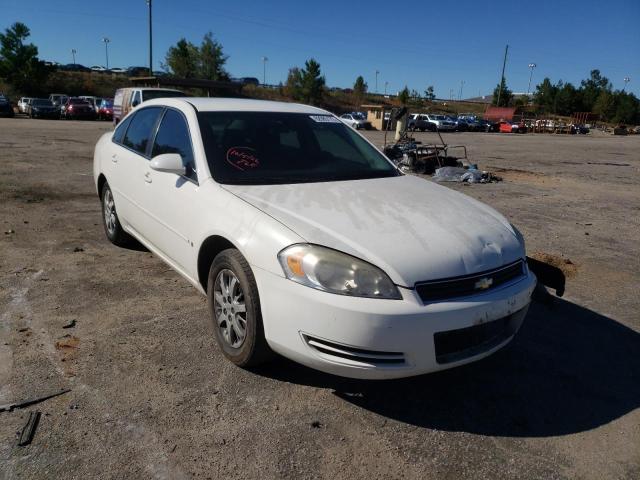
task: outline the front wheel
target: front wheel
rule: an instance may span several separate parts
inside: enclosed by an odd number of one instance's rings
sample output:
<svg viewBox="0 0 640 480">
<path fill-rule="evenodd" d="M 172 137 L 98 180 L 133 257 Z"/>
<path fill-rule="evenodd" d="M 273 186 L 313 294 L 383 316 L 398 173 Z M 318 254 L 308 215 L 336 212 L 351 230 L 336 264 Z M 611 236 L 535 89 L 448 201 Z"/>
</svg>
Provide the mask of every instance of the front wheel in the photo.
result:
<svg viewBox="0 0 640 480">
<path fill-rule="evenodd" d="M 262 364 L 270 358 L 272 353 L 265 339 L 257 285 L 249 264 L 237 249 L 226 249 L 216 256 L 210 268 L 207 289 L 208 305 L 212 320 L 216 341 L 225 357 L 238 366 L 243 367 L 252 367 Z"/>
</svg>

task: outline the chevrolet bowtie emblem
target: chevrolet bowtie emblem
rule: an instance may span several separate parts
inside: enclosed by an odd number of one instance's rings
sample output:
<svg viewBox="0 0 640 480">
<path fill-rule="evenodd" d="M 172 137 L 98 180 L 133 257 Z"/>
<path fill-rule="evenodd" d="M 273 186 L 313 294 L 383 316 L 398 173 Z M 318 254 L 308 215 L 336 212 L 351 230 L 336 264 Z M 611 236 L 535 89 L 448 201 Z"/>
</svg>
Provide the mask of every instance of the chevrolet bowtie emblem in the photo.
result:
<svg viewBox="0 0 640 480">
<path fill-rule="evenodd" d="M 485 290 L 489 288 L 493 283 L 493 279 L 488 277 L 484 277 L 480 279 L 475 283 L 474 288 L 478 290 Z"/>
</svg>

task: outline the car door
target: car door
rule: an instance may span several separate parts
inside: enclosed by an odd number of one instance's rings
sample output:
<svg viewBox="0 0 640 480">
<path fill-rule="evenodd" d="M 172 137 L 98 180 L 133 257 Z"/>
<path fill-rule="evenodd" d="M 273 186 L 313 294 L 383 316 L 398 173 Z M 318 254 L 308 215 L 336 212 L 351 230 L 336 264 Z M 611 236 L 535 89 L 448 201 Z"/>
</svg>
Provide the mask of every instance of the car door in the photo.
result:
<svg viewBox="0 0 640 480">
<path fill-rule="evenodd" d="M 149 235 L 153 237 L 153 243 L 167 258 L 192 277 L 197 277 L 195 270 L 195 263 L 190 260 L 194 258 L 194 243 L 197 227 L 199 202 L 198 197 L 199 187 L 193 145 L 187 119 L 178 109 L 166 108 L 157 129 L 151 151 L 151 158 L 165 153 L 177 153 L 181 156 L 186 170 L 184 175 L 155 171 L 147 164 L 147 185 L 145 200 L 145 207 L 149 212 L 154 224 Z"/>
<path fill-rule="evenodd" d="M 149 212 L 145 209 L 148 186 L 148 178 L 147 174 L 152 140 L 159 118 L 163 111 L 163 107 L 148 107 L 138 111 L 127 120 L 128 126 L 123 123 L 121 126 L 126 126 L 126 130 L 120 143 L 116 144 L 111 156 L 111 174 L 107 178 L 116 197 L 116 208 L 121 211 L 128 228 L 137 236 L 146 242 L 148 233 L 153 225 Z M 122 199 L 119 206 L 117 196 Z"/>
</svg>

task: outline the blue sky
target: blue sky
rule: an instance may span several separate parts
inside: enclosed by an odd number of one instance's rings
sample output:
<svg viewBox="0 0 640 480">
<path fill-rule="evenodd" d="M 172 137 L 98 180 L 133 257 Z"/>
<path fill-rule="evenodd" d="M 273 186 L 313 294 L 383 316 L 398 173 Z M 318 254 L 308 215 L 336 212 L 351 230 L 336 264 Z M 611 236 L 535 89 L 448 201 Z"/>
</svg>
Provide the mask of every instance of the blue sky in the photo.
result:
<svg viewBox="0 0 640 480">
<path fill-rule="evenodd" d="M 197 44 L 207 31 L 212 31 L 229 56 L 228 69 L 233 76 L 254 76 L 262 79 L 262 57 L 267 55 L 267 83 L 285 81 L 288 69 L 314 56 L 320 63 L 329 86 L 351 87 L 357 75 L 363 75 L 371 90 L 375 90 L 375 71 L 379 70 L 378 89 L 381 93 L 388 81 L 388 91 L 394 93 L 406 85 L 421 92 L 433 84 L 438 98 L 458 97 L 463 80 L 463 98 L 489 94 L 498 82 L 505 44 L 510 44 L 506 76 L 509 87 L 516 92 L 526 91 L 529 78 L 528 63 L 535 62 L 533 86 L 547 76 L 577 84 L 596 67 L 613 82 L 615 88 L 622 88 L 625 75 L 632 78 L 626 89 L 640 96 L 640 0 L 604 1 L 600 0 L 519 2 L 513 1 L 395 2 L 372 0 L 366 2 L 342 1 L 245 0 L 236 2 L 210 0 L 154 0 L 154 69 L 158 69 L 168 47 L 183 36 Z M 32 31 L 31 41 L 37 45 L 42 59 L 71 63 L 71 48 L 77 49 L 77 62 L 88 66 L 106 64 L 102 37 L 109 36 L 110 66 L 146 65 L 148 60 L 147 9 L 145 0 L 0 0 L 0 30 L 17 21 L 25 22 Z"/>
</svg>

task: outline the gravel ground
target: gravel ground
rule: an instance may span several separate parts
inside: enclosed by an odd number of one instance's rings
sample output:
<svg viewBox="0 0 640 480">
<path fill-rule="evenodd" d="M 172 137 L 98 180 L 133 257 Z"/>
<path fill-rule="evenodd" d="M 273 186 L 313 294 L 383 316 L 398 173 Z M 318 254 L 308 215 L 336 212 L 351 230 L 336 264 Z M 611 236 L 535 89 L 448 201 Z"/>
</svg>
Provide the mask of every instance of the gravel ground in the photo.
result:
<svg viewBox="0 0 640 480">
<path fill-rule="evenodd" d="M 228 478 L 385 478 L 541 478 L 640 479 L 640 255 L 640 137 L 478 134 L 449 134 L 444 140 L 467 145 L 474 163 L 505 178 L 502 183 L 453 187 L 496 207 L 521 229 L 527 239 L 528 251 L 560 264 L 568 274 L 567 294 L 550 306 L 534 303 L 518 337 L 509 346 L 482 362 L 445 372 L 393 382 L 359 382 L 325 375 L 280 359 L 259 370 L 243 371 L 224 361 L 214 342 L 204 299 L 190 285 L 148 252 L 115 248 L 105 239 L 91 175 L 92 148 L 100 135 L 111 127 L 107 123 L 33 120 L 0 118 L 0 404 L 70 388 L 71 392 L 29 407 L 0 414 L 0 478 Z M 32 410 L 43 413 L 32 445 L 17 447 L 17 435 Z M 365 133 L 377 143 L 383 143 L 380 132 Z M 433 134 L 417 134 L 418 138 L 429 142 Z"/>
</svg>

